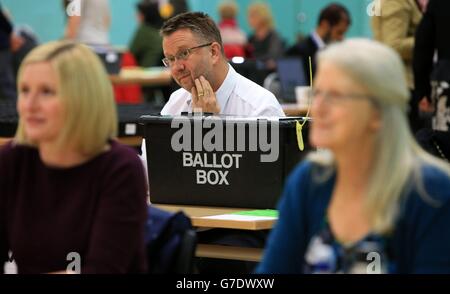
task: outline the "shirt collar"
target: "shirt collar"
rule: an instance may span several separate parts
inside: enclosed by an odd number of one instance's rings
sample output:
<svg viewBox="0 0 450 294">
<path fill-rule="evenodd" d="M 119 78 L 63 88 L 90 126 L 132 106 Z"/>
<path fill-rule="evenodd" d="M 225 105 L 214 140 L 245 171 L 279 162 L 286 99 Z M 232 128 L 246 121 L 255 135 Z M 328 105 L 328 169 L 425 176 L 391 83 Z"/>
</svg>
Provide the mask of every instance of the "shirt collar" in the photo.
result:
<svg viewBox="0 0 450 294">
<path fill-rule="evenodd" d="M 318 47 L 319 49 L 323 49 L 326 45 L 323 40 L 317 33 L 315 30 L 311 35 L 312 38 Z"/>
<path fill-rule="evenodd" d="M 237 80 L 237 74 L 236 72 L 231 65 L 228 64 L 228 72 L 225 79 L 222 84 L 219 88 L 215 93 L 219 106 L 222 112 L 227 103 L 236 84 Z M 189 93 L 189 97 L 186 102 L 188 105 L 190 109 L 191 107 L 192 95 L 190 94 Z"/>
</svg>

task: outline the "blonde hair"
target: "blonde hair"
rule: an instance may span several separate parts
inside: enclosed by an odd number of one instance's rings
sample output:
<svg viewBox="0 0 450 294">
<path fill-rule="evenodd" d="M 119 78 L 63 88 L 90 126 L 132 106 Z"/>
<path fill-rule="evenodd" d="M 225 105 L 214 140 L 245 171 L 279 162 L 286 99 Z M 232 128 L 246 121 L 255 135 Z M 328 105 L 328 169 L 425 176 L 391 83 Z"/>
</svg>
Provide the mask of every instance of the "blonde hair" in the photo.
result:
<svg viewBox="0 0 450 294">
<path fill-rule="evenodd" d="M 273 18 L 270 9 L 268 5 L 264 3 L 252 3 L 248 8 L 248 13 L 254 13 L 258 15 L 264 22 L 269 28 L 273 28 L 274 26 Z"/>
<path fill-rule="evenodd" d="M 68 41 L 56 41 L 39 46 L 31 51 L 24 60 L 18 72 L 18 85 L 21 84 L 24 68 L 33 63 L 48 62 L 59 78 L 58 93 L 63 105 L 65 113 L 63 128 L 58 138 L 57 144 L 61 149 L 69 144 L 84 155 L 93 155 L 102 151 L 108 139 L 116 137 L 117 131 L 117 115 L 111 83 L 102 63 L 93 51 L 84 45 Z M 35 145 L 36 143 L 28 139 L 21 117 L 15 137 L 16 142 L 20 144 Z"/>
<path fill-rule="evenodd" d="M 392 49 L 378 42 L 366 39 L 351 39 L 331 46 L 318 54 L 318 63 L 327 62 L 335 65 L 345 72 L 355 81 L 364 87 L 375 100 L 381 117 L 382 125 L 376 137 L 374 164 L 368 185 L 368 190 L 365 200 L 365 209 L 374 232 L 384 233 L 389 232 L 393 229 L 399 210 L 399 206 L 402 196 L 408 192 L 412 185 L 416 185 L 421 196 L 432 204 L 437 204 L 425 191 L 421 172 L 421 168 L 424 164 L 433 166 L 441 170 L 450 177 L 450 167 L 444 162 L 426 153 L 416 142 L 412 135 L 405 115 L 409 98 L 409 93 L 403 69 L 403 64 L 397 53 Z M 327 155 L 317 152 L 310 156 L 310 160 L 334 169 L 334 159 Z"/>
<path fill-rule="evenodd" d="M 221 19 L 235 19 L 236 16 L 238 12 L 238 8 L 235 2 L 227 1 L 223 1 L 219 6 L 219 12 Z"/>
</svg>

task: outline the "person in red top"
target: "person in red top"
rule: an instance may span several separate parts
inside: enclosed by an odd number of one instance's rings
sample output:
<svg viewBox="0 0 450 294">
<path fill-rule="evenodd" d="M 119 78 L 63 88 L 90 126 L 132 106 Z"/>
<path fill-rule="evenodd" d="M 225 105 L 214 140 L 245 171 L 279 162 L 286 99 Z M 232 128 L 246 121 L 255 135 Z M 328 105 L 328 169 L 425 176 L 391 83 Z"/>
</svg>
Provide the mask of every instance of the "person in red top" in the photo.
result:
<svg viewBox="0 0 450 294">
<path fill-rule="evenodd" d="M 142 165 L 136 153 L 127 147 L 121 145 L 114 139 L 117 132 L 117 117 L 111 84 L 101 62 L 93 52 L 84 45 L 60 40 L 37 47 L 25 59 L 18 73 L 18 101 L 19 125 L 15 138 L 0 151 L 0 272 L 11 255 L 19 273 L 79 272 L 84 273 L 137 273 L 146 271 L 146 260 L 144 238 L 147 206 L 146 197 L 146 182 Z"/>
<path fill-rule="evenodd" d="M 236 56 L 241 57 L 246 57 L 245 48 L 247 41 L 245 33 L 240 29 L 236 20 L 236 16 L 238 11 L 237 5 L 233 2 L 223 2 L 219 7 L 219 12 L 221 19 L 218 25 L 224 47 L 224 52 L 227 59 L 231 59 Z"/>
</svg>

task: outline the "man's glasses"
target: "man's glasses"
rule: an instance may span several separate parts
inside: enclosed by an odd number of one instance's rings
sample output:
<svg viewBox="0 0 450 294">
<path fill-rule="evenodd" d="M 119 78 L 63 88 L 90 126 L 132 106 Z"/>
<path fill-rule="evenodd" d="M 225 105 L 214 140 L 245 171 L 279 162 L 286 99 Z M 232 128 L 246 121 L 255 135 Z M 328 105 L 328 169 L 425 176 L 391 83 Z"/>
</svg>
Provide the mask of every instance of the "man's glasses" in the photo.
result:
<svg viewBox="0 0 450 294">
<path fill-rule="evenodd" d="M 211 43 L 209 43 L 193 47 L 185 49 L 179 52 L 174 56 L 169 56 L 162 59 L 163 64 L 167 67 L 168 67 L 172 66 L 175 62 L 177 60 L 187 60 L 188 56 L 189 57 L 193 50 L 204 47 L 212 45 L 212 41 Z"/>
</svg>

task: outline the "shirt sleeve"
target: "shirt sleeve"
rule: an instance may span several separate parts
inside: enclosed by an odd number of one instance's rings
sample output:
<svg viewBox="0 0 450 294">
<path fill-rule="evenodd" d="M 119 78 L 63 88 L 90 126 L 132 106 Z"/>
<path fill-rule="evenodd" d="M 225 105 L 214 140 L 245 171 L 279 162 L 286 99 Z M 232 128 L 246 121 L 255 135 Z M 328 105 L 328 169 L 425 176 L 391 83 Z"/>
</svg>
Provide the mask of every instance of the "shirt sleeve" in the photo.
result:
<svg viewBox="0 0 450 294">
<path fill-rule="evenodd" d="M 267 274 L 301 273 L 304 262 L 304 255 L 306 248 L 306 226 L 303 199 L 306 191 L 305 186 L 308 180 L 307 175 L 309 164 L 301 164 L 289 178 L 285 186 L 278 208 L 279 216 L 276 224 L 270 234 L 265 250 L 262 261 L 257 268 L 256 272 Z"/>
<path fill-rule="evenodd" d="M 89 247 L 84 262 L 82 257 L 81 273 L 126 273 L 129 269 L 131 264 L 137 259 L 144 248 L 144 229 L 147 208 L 146 197 L 146 186 L 143 168 L 141 163 L 137 156 L 120 154 L 115 163 L 111 165 L 102 180 L 102 189 L 97 212 L 92 228 Z"/>
<path fill-rule="evenodd" d="M 12 26 L 10 22 L 6 17 L 2 10 L 1 4 L 0 6 L 0 31 L 2 31 L 6 34 L 9 35 L 12 31 Z"/>
</svg>

